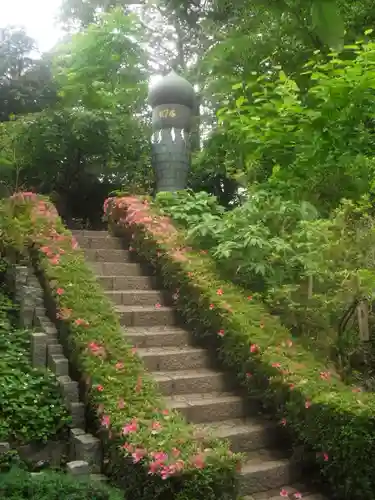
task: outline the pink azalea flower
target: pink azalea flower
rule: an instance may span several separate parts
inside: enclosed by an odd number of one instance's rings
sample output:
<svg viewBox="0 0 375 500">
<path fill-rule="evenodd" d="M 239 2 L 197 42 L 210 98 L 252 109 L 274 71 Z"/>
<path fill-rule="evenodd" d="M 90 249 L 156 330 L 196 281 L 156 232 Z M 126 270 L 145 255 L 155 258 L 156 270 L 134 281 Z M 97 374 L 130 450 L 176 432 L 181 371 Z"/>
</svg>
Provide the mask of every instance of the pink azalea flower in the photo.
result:
<svg viewBox="0 0 375 500">
<path fill-rule="evenodd" d="M 200 454 L 193 457 L 192 462 L 194 466 L 198 469 L 203 469 L 205 465 L 204 459 L 203 455 Z"/>
<path fill-rule="evenodd" d="M 125 435 L 135 432 L 138 430 L 138 425 L 135 419 L 133 419 L 132 422 L 124 426 L 122 430 L 122 434 Z"/>
<path fill-rule="evenodd" d="M 133 459 L 133 463 L 138 463 L 145 455 L 145 451 L 142 449 L 137 448 L 132 454 Z"/>
<path fill-rule="evenodd" d="M 152 430 L 155 431 L 160 431 L 162 428 L 161 424 L 159 423 L 161 422 L 155 421 L 152 424 Z"/>
<path fill-rule="evenodd" d="M 151 455 L 156 461 L 160 462 L 164 462 L 168 460 L 168 456 L 167 453 L 163 452 L 152 452 Z"/>
<path fill-rule="evenodd" d="M 110 417 L 107 415 L 106 415 L 102 417 L 101 424 L 102 426 L 108 428 L 110 424 Z"/>
<path fill-rule="evenodd" d="M 85 320 L 81 318 L 79 318 L 74 321 L 74 323 L 78 326 L 85 326 L 85 327 L 89 326 L 89 323 Z"/>
</svg>

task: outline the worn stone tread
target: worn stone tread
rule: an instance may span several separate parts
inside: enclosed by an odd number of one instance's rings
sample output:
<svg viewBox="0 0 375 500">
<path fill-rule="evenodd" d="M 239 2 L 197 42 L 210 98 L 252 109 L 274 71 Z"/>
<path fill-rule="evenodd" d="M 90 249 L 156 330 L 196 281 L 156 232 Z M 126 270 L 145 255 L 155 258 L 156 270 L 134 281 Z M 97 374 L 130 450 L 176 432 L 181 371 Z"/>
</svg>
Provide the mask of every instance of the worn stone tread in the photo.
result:
<svg viewBox="0 0 375 500">
<path fill-rule="evenodd" d="M 207 377 L 213 377 L 219 375 L 224 376 L 224 373 L 219 372 L 215 370 L 207 368 L 203 368 L 199 370 L 186 370 L 166 371 L 162 371 L 152 372 L 152 376 L 156 379 L 167 379 L 171 380 L 180 379 L 194 378 Z M 138 348 L 137 352 L 140 350 Z"/>
<path fill-rule="evenodd" d="M 144 327 L 164 325 L 167 326 L 177 326 L 178 320 L 174 308 L 165 306 L 156 307 L 155 306 L 136 306 L 134 305 L 130 306 L 118 305 L 114 307 L 120 317 L 120 323 L 126 327 Z"/>
<path fill-rule="evenodd" d="M 215 392 L 206 394 L 202 393 L 193 393 L 186 395 L 175 395 L 168 398 L 171 403 L 183 403 L 191 405 L 189 406 L 203 404 L 203 401 L 220 401 L 220 400 L 229 402 L 231 401 L 235 402 L 236 401 L 242 400 L 242 398 L 233 394 L 233 392 L 229 391 L 225 391 L 221 392 Z"/>
<path fill-rule="evenodd" d="M 268 450 L 260 450 L 249 454 L 248 458 L 242 465 L 240 473 L 240 493 L 247 494 L 257 493 L 262 491 L 266 492 L 272 489 L 280 488 L 285 484 L 292 482 L 298 475 L 297 469 L 291 466 L 289 459 L 283 456 L 278 457 Z"/>
<path fill-rule="evenodd" d="M 199 389 L 201 393 L 205 392 L 206 393 L 224 391 L 229 388 L 229 384 L 227 378 L 224 373 L 208 368 L 202 368 L 198 369 L 169 371 L 153 371 L 151 374 L 153 378 L 158 384 L 164 396 L 169 396 L 173 394 L 180 395 L 188 395 Z"/>
<path fill-rule="evenodd" d="M 232 418 L 239 418 L 245 416 L 246 410 L 244 402 L 242 398 L 234 395 L 232 392 L 213 392 L 211 393 L 206 393 L 179 395 L 170 396 L 165 398 L 166 403 L 169 408 L 180 411 L 190 423 L 200 423 L 209 422 L 215 420 L 226 420 Z"/>
<path fill-rule="evenodd" d="M 156 347 L 138 348 L 137 353 L 142 358 L 145 365 L 148 370 L 153 371 L 181 370 L 198 369 L 209 367 L 209 358 L 206 350 L 201 348 L 197 348 L 189 346 L 183 347 L 176 347 L 162 348 Z"/>
<path fill-rule="evenodd" d="M 157 355 L 161 356 L 174 354 L 191 355 L 197 353 L 201 354 L 202 353 L 207 354 L 206 350 L 202 348 L 197 347 L 193 347 L 189 345 L 183 347 L 178 347 L 160 348 L 158 347 L 140 348 L 137 350 L 138 354 L 142 356 L 153 355 L 153 356 Z"/>
<path fill-rule="evenodd" d="M 78 235 L 86 237 L 93 237 L 98 238 L 96 237 L 108 238 L 112 238 L 114 237 L 105 230 L 73 230 L 75 229 L 71 230 L 71 231 L 73 235 Z"/>
<path fill-rule="evenodd" d="M 102 274 L 96 275 L 96 279 L 103 287 L 105 291 L 115 291 L 119 289 L 132 291 L 137 290 L 156 290 L 155 276 L 136 275 L 138 276 L 123 276 L 115 275 L 110 273 L 108 274 Z"/>
<path fill-rule="evenodd" d="M 187 330 L 171 325 L 173 326 L 134 327 L 124 327 L 124 337 L 131 341 L 135 347 L 139 348 L 146 347 L 153 347 L 168 348 L 173 346 L 180 347 L 190 345 L 190 334 Z"/>
<path fill-rule="evenodd" d="M 128 277 L 139 276 L 144 276 L 143 272 L 141 268 L 137 263 L 122 262 L 118 262 L 96 261 L 88 260 L 89 265 L 97 276 L 106 276 L 110 274 L 117 276 L 115 277 L 124 276 Z"/>
<path fill-rule="evenodd" d="M 130 263 L 130 255 L 128 251 L 120 248 L 104 248 L 100 249 L 96 248 L 89 248 L 82 245 L 84 252 L 87 259 L 92 262 L 115 263 Z M 96 241 L 101 241 L 104 239 L 100 238 Z M 103 241 L 108 241 L 107 239 Z"/>
<path fill-rule="evenodd" d="M 256 472 L 265 471 L 275 467 L 281 466 L 285 466 L 290 467 L 290 462 L 288 458 L 280 459 L 265 459 L 268 457 L 261 456 L 252 457 L 243 464 L 241 471 L 242 475 L 251 473 Z"/>
<path fill-rule="evenodd" d="M 303 499 L 312 500 L 328 500 L 328 498 L 320 494 L 314 493 L 311 491 L 310 487 L 305 484 L 301 483 L 294 483 L 290 485 L 283 485 L 277 488 L 270 489 L 266 491 L 263 491 L 240 497 L 243 500 L 280 500 L 283 498 L 287 498 L 290 500 L 297 500 L 299 497 L 299 495 L 296 496 L 297 493 L 301 494 Z M 288 497 L 281 497 L 280 493 L 282 489 L 288 492 Z"/>
<path fill-rule="evenodd" d="M 229 435 L 233 433 L 237 433 L 238 431 L 247 432 L 247 431 L 254 432 L 261 430 L 264 430 L 268 427 L 274 427 L 275 424 L 268 422 L 261 422 L 255 419 L 245 418 L 243 419 L 231 419 L 223 421 L 215 422 L 211 422 L 207 424 L 203 424 L 196 430 L 200 430 L 203 432 L 213 432 L 216 437 L 220 437 L 224 438 Z"/>
<path fill-rule="evenodd" d="M 143 312 L 148 311 L 152 312 L 157 311 L 174 311 L 174 307 L 164 306 L 158 307 L 158 308 L 154 306 L 139 306 L 131 305 L 133 306 L 120 305 L 116 305 L 115 308 L 118 313 L 129 312 Z"/>
<path fill-rule="evenodd" d="M 130 290 L 107 290 L 106 294 L 115 304 L 120 305 L 126 305 L 130 306 L 135 305 L 152 307 L 159 303 L 164 305 L 166 294 L 167 293 L 159 290 Z"/>
</svg>

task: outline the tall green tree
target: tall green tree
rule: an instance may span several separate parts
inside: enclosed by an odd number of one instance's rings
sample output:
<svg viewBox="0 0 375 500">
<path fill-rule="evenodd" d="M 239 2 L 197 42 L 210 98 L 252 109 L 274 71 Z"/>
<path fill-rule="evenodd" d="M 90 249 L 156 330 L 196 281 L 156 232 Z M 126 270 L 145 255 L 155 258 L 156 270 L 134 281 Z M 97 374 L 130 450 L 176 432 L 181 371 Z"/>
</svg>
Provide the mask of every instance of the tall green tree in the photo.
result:
<svg viewBox="0 0 375 500">
<path fill-rule="evenodd" d="M 12 27 L 0 28 L 0 121 L 8 121 L 11 116 L 39 111 L 55 103 L 57 99 L 57 90 L 52 78 L 50 62 L 47 57 L 38 60 L 34 59 L 30 55 L 35 48 L 34 40 L 27 36 L 24 30 Z"/>
</svg>

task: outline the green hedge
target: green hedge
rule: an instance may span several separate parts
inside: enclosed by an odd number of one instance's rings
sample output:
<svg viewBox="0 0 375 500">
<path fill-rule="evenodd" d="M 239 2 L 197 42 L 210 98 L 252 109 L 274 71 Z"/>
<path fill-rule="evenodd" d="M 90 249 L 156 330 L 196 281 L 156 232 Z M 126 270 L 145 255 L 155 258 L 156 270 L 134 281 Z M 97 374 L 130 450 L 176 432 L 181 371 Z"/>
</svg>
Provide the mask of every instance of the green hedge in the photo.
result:
<svg viewBox="0 0 375 500">
<path fill-rule="evenodd" d="M 265 404 L 276 410 L 282 426 L 286 426 L 297 442 L 313 453 L 322 473 L 339 497 L 349 499 L 375 499 L 375 394 L 361 392 L 356 388 L 346 386 L 335 373 L 333 367 L 327 367 L 310 352 L 291 338 L 290 332 L 282 326 L 278 318 L 269 314 L 262 305 L 233 284 L 219 279 L 214 264 L 209 256 L 184 248 L 184 237 L 167 217 L 161 217 L 152 211 L 146 201 L 135 197 L 108 199 L 105 208 L 112 229 L 132 236 L 132 245 L 141 256 L 154 264 L 162 276 L 167 287 L 176 291 L 176 306 L 186 320 L 199 335 L 209 335 L 216 339 L 219 355 L 223 362 L 235 372 L 243 386 L 247 388 L 249 396 L 261 395 Z"/>
<path fill-rule="evenodd" d="M 56 472 L 44 472 L 40 474 L 33 475 L 23 470 L 14 468 L 9 472 L 0 474 L 0 498 L 11 500 L 124 500 L 124 495 L 115 489 L 93 480 L 91 481 L 71 476 Z"/>
<path fill-rule="evenodd" d="M 230 499 L 234 497 L 236 488 L 235 471 L 239 457 L 231 454 L 226 443 L 213 441 L 209 449 L 201 449 L 202 444 L 193 439 L 192 429 L 178 413 L 167 410 L 154 382 L 148 376 L 140 359 L 129 344 L 124 340 L 123 331 L 113 307 L 95 278 L 70 232 L 65 229 L 54 208 L 42 198 L 28 193 L 19 193 L 2 203 L 0 214 L 0 227 L 3 245 L 9 250 L 15 250 L 27 259 L 30 253 L 44 288 L 50 314 L 55 321 L 78 374 L 85 383 L 87 402 L 94 425 L 99 429 L 109 458 L 106 473 L 114 477 L 122 486 L 126 494 L 141 500 L 156 498 L 186 500 Z"/>
</svg>

